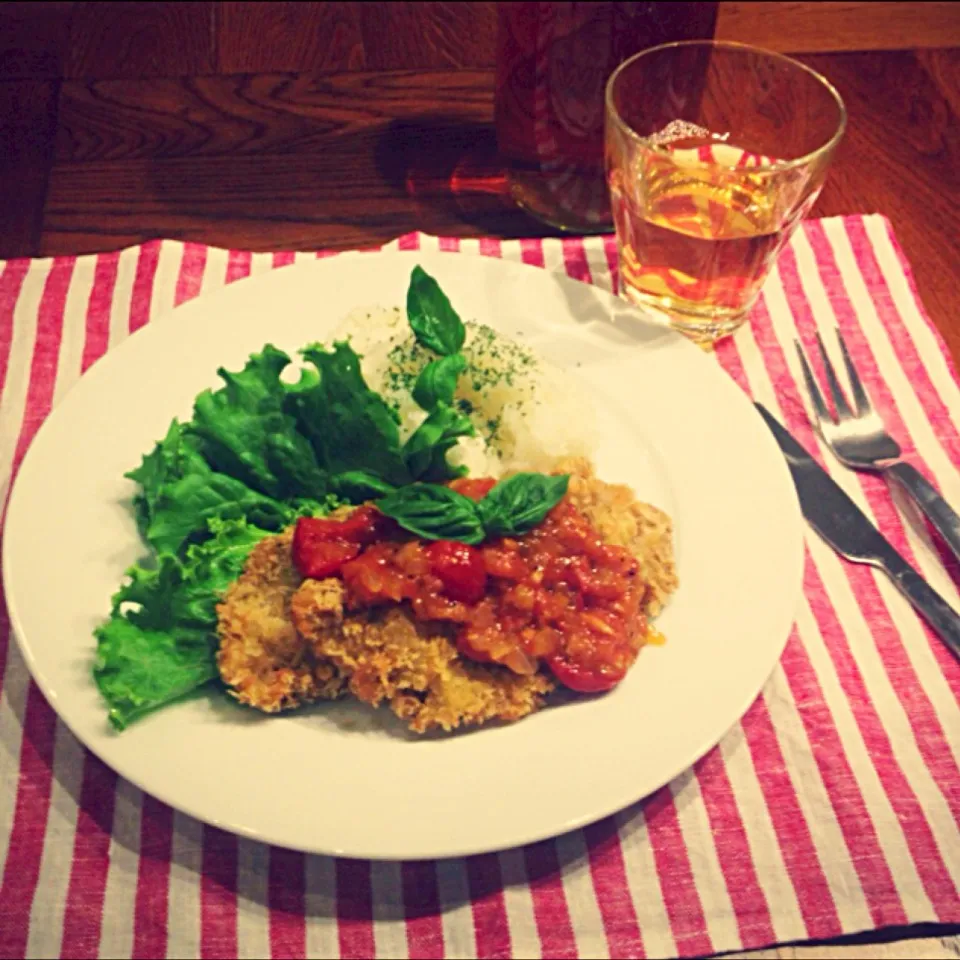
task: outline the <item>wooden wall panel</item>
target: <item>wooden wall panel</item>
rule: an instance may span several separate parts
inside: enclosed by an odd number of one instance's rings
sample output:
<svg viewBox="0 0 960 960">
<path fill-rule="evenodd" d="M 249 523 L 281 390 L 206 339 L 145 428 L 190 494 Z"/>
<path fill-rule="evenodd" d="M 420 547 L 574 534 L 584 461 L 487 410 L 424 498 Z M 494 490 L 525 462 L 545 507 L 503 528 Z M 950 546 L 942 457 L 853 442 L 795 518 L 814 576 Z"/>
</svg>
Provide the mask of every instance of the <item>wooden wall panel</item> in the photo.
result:
<svg viewBox="0 0 960 960">
<path fill-rule="evenodd" d="M 76 4 L 71 23 L 69 49 L 65 62 L 65 76 L 71 78 L 133 78 L 215 73 L 215 45 L 214 16 L 216 4 L 212 2 L 85 2 Z"/>
<path fill-rule="evenodd" d="M 360 24 L 360 4 L 345 3 L 272 2 L 268 3 L 224 2 L 216 6 L 217 72 L 226 74 L 239 73 L 267 73 L 285 71 L 333 72 L 365 69 L 365 59 Z"/>
</svg>

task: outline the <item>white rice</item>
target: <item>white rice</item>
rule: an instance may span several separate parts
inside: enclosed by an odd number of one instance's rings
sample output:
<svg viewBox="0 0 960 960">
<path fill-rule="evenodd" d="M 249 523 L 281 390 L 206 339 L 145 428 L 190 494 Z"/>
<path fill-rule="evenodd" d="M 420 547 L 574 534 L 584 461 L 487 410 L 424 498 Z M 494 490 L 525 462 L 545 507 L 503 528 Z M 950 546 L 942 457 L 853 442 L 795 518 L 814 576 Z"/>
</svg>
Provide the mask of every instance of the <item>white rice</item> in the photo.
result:
<svg viewBox="0 0 960 960">
<path fill-rule="evenodd" d="M 461 439 L 448 456 L 451 463 L 465 465 L 472 476 L 498 476 L 514 470 L 548 471 L 559 457 L 591 456 L 594 431 L 591 400 L 573 376 L 535 356 L 529 349 L 484 325 L 468 322 L 463 352 L 468 364 L 458 383 L 454 402 L 472 420 L 477 436 Z M 336 330 L 333 339 L 346 339 L 361 357 L 361 369 L 368 385 L 382 394 L 397 411 L 401 425 L 401 438 L 405 440 L 426 417 L 410 394 L 419 371 L 437 355 L 416 343 L 407 323 L 405 313 L 401 309 L 367 308 L 353 311 Z"/>
</svg>

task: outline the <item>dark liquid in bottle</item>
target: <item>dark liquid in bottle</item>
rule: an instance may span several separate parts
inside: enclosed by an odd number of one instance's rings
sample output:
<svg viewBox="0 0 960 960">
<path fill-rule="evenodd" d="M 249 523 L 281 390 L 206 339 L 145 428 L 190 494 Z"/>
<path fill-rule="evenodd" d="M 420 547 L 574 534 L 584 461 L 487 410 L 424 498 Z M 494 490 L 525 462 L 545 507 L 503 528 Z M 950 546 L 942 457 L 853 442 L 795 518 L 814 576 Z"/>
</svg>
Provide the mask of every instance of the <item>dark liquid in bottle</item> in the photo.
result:
<svg viewBox="0 0 960 960">
<path fill-rule="evenodd" d="M 612 71 L 624 60 L 643 49 L 670 41 L 712 38 L 717 14 L 717 3 L 651 2 L 587 2 L 541 3 L 498 3 L 498 44 L 496 98 L 496 124 L 498 148 L 508 167 L 511 191 L 519 204 L 541 219 L 563 229 L 581 232 L 609 231 L 612 221 L 604 174 L 603 146 L 605 85 Z"/>
</svg>

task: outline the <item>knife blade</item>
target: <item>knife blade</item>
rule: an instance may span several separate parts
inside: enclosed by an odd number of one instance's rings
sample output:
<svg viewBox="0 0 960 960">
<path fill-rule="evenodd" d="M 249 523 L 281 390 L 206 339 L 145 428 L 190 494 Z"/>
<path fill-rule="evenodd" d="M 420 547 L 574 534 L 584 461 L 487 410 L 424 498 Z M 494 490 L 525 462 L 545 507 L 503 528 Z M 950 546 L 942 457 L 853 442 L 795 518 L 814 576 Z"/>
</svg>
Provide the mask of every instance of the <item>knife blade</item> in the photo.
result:
<svg viewBox="0 0 960 960">
<path fill-rule="evenodd" d="M 868 564 L 882 569 L 958 658 L 960 658 L 960 617 L 946 601 L 924 580 L 879 531 L 854 502 L 825 471 L 799 442 L 778 422 L 761 403 L 754 404 L 768 426 L 785 457 L 793 479 L 804 516 L 817 533 L 836 551 L 851 561 Z"/>
</svg>

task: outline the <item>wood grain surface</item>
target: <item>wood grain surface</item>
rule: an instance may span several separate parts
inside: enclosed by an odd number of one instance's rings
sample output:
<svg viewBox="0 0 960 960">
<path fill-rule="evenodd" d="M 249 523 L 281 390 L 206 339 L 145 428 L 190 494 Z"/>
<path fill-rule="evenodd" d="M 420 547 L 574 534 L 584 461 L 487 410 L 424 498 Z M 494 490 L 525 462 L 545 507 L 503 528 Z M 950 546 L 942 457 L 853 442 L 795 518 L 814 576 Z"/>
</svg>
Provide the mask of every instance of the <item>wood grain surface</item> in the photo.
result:
<svg viewBox="0 0 960 960">
<path fill-rule="evenodd" d="M 718 38 L 736 40 L 790 53 L 862 50 L 893 50 L 897 49 L 952 46 L 960 43 L 960 3 L 954 2 L 816 2 L 764 2 L 720 3 L 716 34 Z"/>
<path fill-rule="evenodd" d="M 496 150 L 492 120 L 497 6 L 492 3 L 38 3 L 0 2 L 0 258 L 104 251 L 162 236 L 257 250 L 348 248 L 382 242 L 413 229 L 449 235 L 517 237 L 551 232 L 513 206 Z M 849 127 L 813 216 L 880 212 L 889 217 L 913 267 L 924 305 L 960 359 L 960 3 L 723 3 L 719 4 L 717 35 L 795 53 L 837 85 L 849 108 Z M 871 933 L 843 944 L 779 947 L 744 955 L 759 958 L 960 957 L 956 928 L 926 927 Z"/>
<path fill-rule="evenodd" d="M 847 104 L 850 120 L 846 134 L 813 215 L 878 213 L 889 217 L 914 269 L 923 303 L 947 339 L 955 360 L 960 361 L 960 300 L 957 281 L 960 276 L 960 122 L 960 49 L 916 52 L 854 53 L 806 55 L 799 57 L 834 82 Z"/>
</svg>

